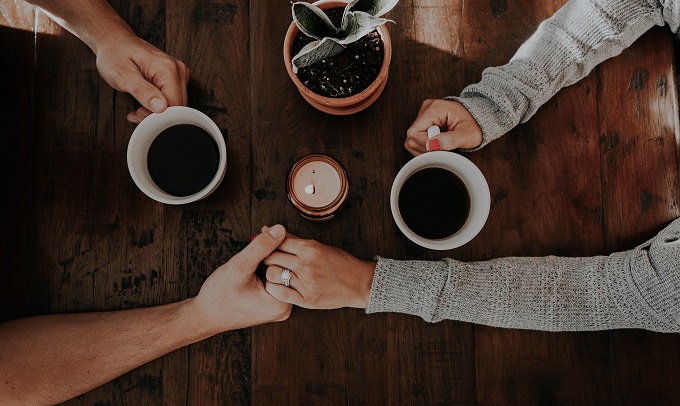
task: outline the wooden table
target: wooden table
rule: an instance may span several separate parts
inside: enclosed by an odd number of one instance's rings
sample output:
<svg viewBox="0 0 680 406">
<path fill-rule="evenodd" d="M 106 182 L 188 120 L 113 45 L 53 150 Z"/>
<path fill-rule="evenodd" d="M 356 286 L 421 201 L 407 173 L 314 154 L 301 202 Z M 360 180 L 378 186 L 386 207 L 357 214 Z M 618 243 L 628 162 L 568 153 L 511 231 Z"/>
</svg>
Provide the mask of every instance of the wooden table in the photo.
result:
<svg viewBox="0 0 680 406">
<path fill-rule="evenodd" d="M 557 94 L 530 121 L 478 152 L 467 154 L 487 176 L 492 194 L 491 214 L 483 231 L 470 244 L 450 252 L 432 252 L 409 243 L 391 220 L 388 201 L 392 178 L 410 156 L 401 145 L 423 99 L 455 94 L 479 78 L 484 67 L 505 63 L 536 27 L 565 1 L 516 0 L 483 2 L 403 0 L 390 15 L 394 54 L 386 91 L 372 108 L 350 117 L 334 117 L 316 111 L 303 100 L 287 76 L 282 59 L 282 39 L 291 20 L 288 1 L 112 0 L 112 4 L 142 37 L 187 63 L 192 72 L 188 104 L 208 114 L 222 130 L 228 145 L 228 172 L 219 190 L 201 202 L 180 207 L 161 205 L 144 196 L 133 183 L 126 167 L 126 144 L 134 128 L 124 117 L 136 105 L 130 96 L 117 93 L 98 77 L 93 55 L 81 42 L 19 0 L 0 0 L 1 114 L 3 194 L 0 294 L 0 321 L 35 314 L 125 309 L 166 303 L 194 296 L 211 270 L 242 249 L 263 224 L 284 223 L 293 233 L 340 247 L 363 259 L 379 255 L 396 258 L 481 260 L 510 255 L 594 255 L 632 248 L 651 236 L 679 215 L 678 114 L 672 36 L 667 28 L 653 29 L 618 57 L 599 66 L 587 78 Z M 166 355 L 70 402 L 74 404 L 322 404 L 381 405 L 412 404 L 656 404 L 676 402 L 680 394 L 680 341 L 677 336 L 638 331 L 551 333 L 498 329 L 452 321 L 429 324 L 415 317 L 395 314 L 366 315 L 360 310 L 313 311 L 296 308 L 287 322 L 225 333 Z M 336 219 L 322 224 L 303 220 L 285 198 L 285 172 L 297 158 L 312 151 L 332 154 L 346 165 L 352 183 L 348 203 Z"/>
</svg>

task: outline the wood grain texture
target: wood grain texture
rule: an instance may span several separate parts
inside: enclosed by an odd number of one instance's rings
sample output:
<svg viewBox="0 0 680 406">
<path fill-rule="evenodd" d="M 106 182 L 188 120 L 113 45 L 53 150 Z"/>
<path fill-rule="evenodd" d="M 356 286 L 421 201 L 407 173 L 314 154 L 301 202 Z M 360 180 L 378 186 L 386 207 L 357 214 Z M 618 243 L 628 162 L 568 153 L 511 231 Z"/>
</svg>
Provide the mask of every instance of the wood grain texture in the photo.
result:
<svg viewBox="0 0 680 406">
<path fill-rule="evenodd" d="M 388 16 L 394 51 L 387 87 L 376 103 L 364 112 L 348 117 L 333 117 L 315 110 L 304 101 L 288 77 L 281 59 L 283 36 L 291 21 L 289 2 L 230 0 L 115 0 L 111 3 L 141 37 L 188 64 L 191 71 L 189 105 L 209 115 L 222 131 L 228 147 L 228 172 L 220 188 L 205 200 L 184 207 L 164 206 L 149 199 L 135 187 L 126 169 L 126 144 L 134 128 L 124 116 L 137 106 L 132 97 L 113 91 L 98 75 L 93 54 L 85 45 L 24 3 L 14 0 L 0 0 L 0 115 L 3 121 L 0 169 L 4 175 L 15 173 L 1 193 L 8 209 L 0 214 L 0 227 L 8 236 L 0 249 L 0 258 L 9 272 L 0 272 L 0 321 L 33 314 L 124 309 L 177 301 L 197 294 L 203 281 L 216 267 L 244 247 L 261 226 L 282 223 L 294 234 L 338 246 L 361 258 L 438 259 L 447 255 L 467 262 L 511 255 L 597 255 L 630 248 L 650 237 L 678 215 L 679 178 L 677 85 L 671 33 L 665 28 L 654 29 L 619 56 L 597 67 L 587 78 L 559 92 L 532 119 L 480 151 L 466 154 L 486 175 L 492 194 L 492 210 L 485 228 L 471 243 L 452 251 L 435 252 L 416 246 L 400 233 L 391 218 L 389 198 L 392 178 L 411 157 L 403 148 L 404 138 L 424 99 L 456 94 L 480 77 L 484 68 L 505 63 L 543 20 L 556 11 L 565 1 L 497 0 L 483 2 L 402 0 Z M 674 379 L 680 366 L 677 336 L 639 331 L 548 333 L 490 328 L 452 321 L 430 324 L 412 316 L 393 314 L 365 315 L 362 310 L 342 309 L 323 312 L 296 308 L 288 321 L 221 334 L 169 354 L 74 399 L 66 404 L 418 405 L 479 404 L 670 404 L 680 396 Z M 289 167 L 301 156 L 314 152 L 330 153 L 346 166 L 351 183 L 348 203 L 331 222 L 315 223 L 302 219 L 287 201 L 284 180 Z"/>
<path fill-rule="evenodd" d="M 34 13 L 33 8 L 21 2 L 0 3 L 0 73 L 4 79 L 0 83 L 0 117 L 3 123 L 0 135 L 4 143 L 0 149 L 0 171 L 4 176 L 4 185 L 0 192 L 0 198 L 3 203 L 3 208 L 0 212 L 0 228 L 5 236 L 0 247 L 0 257 L 3 261 L 5 272 L 0 272 L 0 322 L 31 314 L 26 296 L 13 293 L 28 291 L 30 284 L 26 274 L 30 272 L 27 265 L 30 255 L 29 245 L 31 236 L 31 213 L 30 209 L 32 176 L 32 149 L 34 131 L 32 107 L 34 103 L 34 79 L 32 73 L 34 66 L 34 50 L 35 36 L 33 31 Z"/>
<path fill-rule="evenodd" d="M 564 89 L 542 107 L 528 123 L 517 127 L 482 151 L 471 156 L 487 176 L 491 192 L 493 208 L 486 226 L 477 238 L 460 250 L 476 250 L 475 257 L 484 259 L 502 256 L 535 256 L 550 255 L 585 256 L 604 253 L 602 222 L 603 211 L 600 184 L 596 76 L 590 75 L 575 85 Z M 498 329 L 476 326 L 475 331 L 477 394 L 480 404 L 595 404 L 610 402 L 612 395 L 610 381 L 609 337 L 607 333 L 557 334 Z M 506 63 L 520 44 L 534 31 L 540 21 L 553 13 L 563 2 L 538 4 L 527 1 L 514 1 L 505 5 L 484 3 L 469 4 L 463 21 L 466 28 L 465 58 L 470 60 L 466 73 L 466 79 L 478 80 L 484 67 Z"/>
<path fill-rule="evenodd" d="M 598 72 L 601 85 L 598 92 L 604 106 L 600 107 L 600 138 L 603 202 L 606 208 L 604 223 L 607 251 L 617 251 L 629 249 L 646 241 L 679 215 L 680 184 L 678 178 L 678 117 L 676 84 L 669 86 L 669 78 L 677 78 L 673 62 L 673 55 L 669 50 L 672 46 L 673 36 L 664 29 L 654 29 L 616 59 L 602 64 Z M 616 403 L 648 403 L 663 404 L 680 395 L 680 390 L 668 374 L 673 375 L 680 356 L 677 335 L 666 335 L 643 331 L 614 331 L 612 335 L 612 356 L 614 399 Z"/>
</svg>

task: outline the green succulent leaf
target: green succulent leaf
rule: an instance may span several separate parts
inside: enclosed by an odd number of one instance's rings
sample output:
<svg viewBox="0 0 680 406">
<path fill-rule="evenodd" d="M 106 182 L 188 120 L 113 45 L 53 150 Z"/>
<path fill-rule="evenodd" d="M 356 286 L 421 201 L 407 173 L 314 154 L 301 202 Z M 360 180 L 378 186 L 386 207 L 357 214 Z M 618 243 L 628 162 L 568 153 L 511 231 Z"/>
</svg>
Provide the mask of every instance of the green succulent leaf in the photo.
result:
<svg viewBox="0 0 680 406">
<path fill-rule="evenodd" d="M 292 60 L 292 66 L 293 72 L 297 74 L 298 69 L 304 67 L 308 66 L 314 63 L 338 54 L 344 49 L 344 46 L 335 38 L 326 37 L 326 38 L 312 42 L 303 48 Z"/>
<path fill-rule="evenodd" d="M 293 20 L 301 31 L 306 35 L 317 39 L 321 39 L 325 37 L 333 37 L 337 35 L 337 29 L 333 24 L 325 13 L 318 7 L 312 4 L 304 2 L 297 2 L 292 4 L 292 12 Z"/>
<path fill-rule="evenodd" d="M 391 20 L 375 17 L 365 12 L 359 11 L 352 11 L 347 13 L 342 25 L 340 41 L 341 44 L 348 44 L 358 40 L 379 26 L 382 25 Z"/>
<path fill-rule="evenodd" d="M 380 17 L 388 12 L 397 4 L 399 0 L 354 0 L 347 5 L 343 14 L 343 20 L 345 15 L 351 12 L 359 11 L 367 13 L 375 17 Z"/>
</svg>

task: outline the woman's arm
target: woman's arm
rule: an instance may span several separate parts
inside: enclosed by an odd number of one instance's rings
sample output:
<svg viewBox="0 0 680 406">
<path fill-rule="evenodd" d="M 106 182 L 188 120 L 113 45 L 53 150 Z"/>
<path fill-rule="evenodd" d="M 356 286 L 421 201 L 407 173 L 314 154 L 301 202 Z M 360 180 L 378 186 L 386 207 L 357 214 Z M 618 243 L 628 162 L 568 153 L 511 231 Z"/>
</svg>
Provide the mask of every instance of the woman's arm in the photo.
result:
<svg viewBox="0 0 680 406">
<path fill-rule="evenodd" d="M 654 238 L 632 250 L 605 256 L 578 258 L 554 257 L 519 258 L 501 258 L 488 261 L 467 263 L 451 260 L 436 262 L 398 261 L 381 260 L 378 264 L 372 287 L 368 312 L 392 311 L 415 314 L 429 321 L 452 319 L 499 327 L 555 331 L 573 331 L 636 328 L 666 332 L 680 332 L 680 257 L 680 218 L 676 220 Z"/>
<path fill-rule="evenodd" d="M 449 319 L 499 327 L 555 331 L 575 331 L 635 328 L 666 332 L 680 332 L 680 218 L 676 220 L 653 239 L 635 249 L 606 256 L 575 258 L 557 257 L 503 258 L 487 261 L 466 263 L 449 259 L 441 261 L 397 261 L 379 258 L 377 264 L 359 260 L 341 250 L 315 242 L 288 237 L 280 247 L 264 261 L 268 265 L 266 290 L 276 298 L 304 307 L 318 308 L 357 307 L 366 308 L 368 313 L 389 312 L 413 314 L 431 322 Z M 291 269 L 290 288 L 281 286 L 281 268 Z"/>
<path fill-rule="evenodd" d="M 433 149 L 432 145 L 427 145 L 427 128 L 434 124 L 449 129 L 433 139 L 437 141 L 435 149 L 480 148 L 501 136 L 520 123 L 526 122 L 539 108 L 562 88 L 578 81 L 588 74 L 599 63 L 620 53 L 653 26 L 668 23 L 673 31 L 677 32 L 680 15 L 679 0 L 570 0 L 550 18 L 542 22 L 535 33 L 522 45 L 510 61 L 504 66 L 488 68 L 483 72 L 481 81 L 465 88 L 459 97 L 448 97 L 449 101 L 440 101 L 433 106 L 424 106 L 433 101 L 426 101 L 417 118 L 407 132 L 406 148 L 415 155 Z M 475 129 L 474 121 L 481 130 L 480 136 L 471 137 L 469 128 Z M 467 111 L 461 112 L 463 105 Z"/>
</svg>

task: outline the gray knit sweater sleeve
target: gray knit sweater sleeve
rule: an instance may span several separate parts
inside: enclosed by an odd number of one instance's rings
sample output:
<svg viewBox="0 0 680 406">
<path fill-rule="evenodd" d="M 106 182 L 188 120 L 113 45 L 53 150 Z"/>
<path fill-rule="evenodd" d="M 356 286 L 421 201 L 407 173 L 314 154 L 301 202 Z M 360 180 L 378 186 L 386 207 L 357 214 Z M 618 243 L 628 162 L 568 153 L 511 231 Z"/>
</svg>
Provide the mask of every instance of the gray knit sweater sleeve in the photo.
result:
<svg viewBox="0 0 680 406">
<path fill-rule="evenodd" d="M 439 261 L 399 261 L 379 258 L 372 285 L 367 313 L 382 312 L 396 312 L 417 315 L 430 322 L 448 319 L 500 327 L 556 331 L 574 331 L 637 328 L 663 332 L 680 332 L 680 217 L 649 241 L 632 250 L 605 256 L 578 258 L 556 257 L 501 258 L 488 261 L 466 263 L 450 259 Z"/>
<path fill-rule="evenodd" d="M 570 0 L 555 15 L 541 23 L 536 31 L 519 49 L 507 65 L 489 68 L 483 72 L 481 81 L 465 88 L 459 97 L 446 97 L 460 102 L 469 110 L 483 131 L 483 141 L 477 149 L 500 137 L 518 124 L 525 122 L 547 101 L 563 87 L 573 84 L 585 76 L 599 63 L 620 53 L 652 26 L 668 24 L 673 32 L 677 32 L 680 19 L 680 0 Z"/>
</svg>

